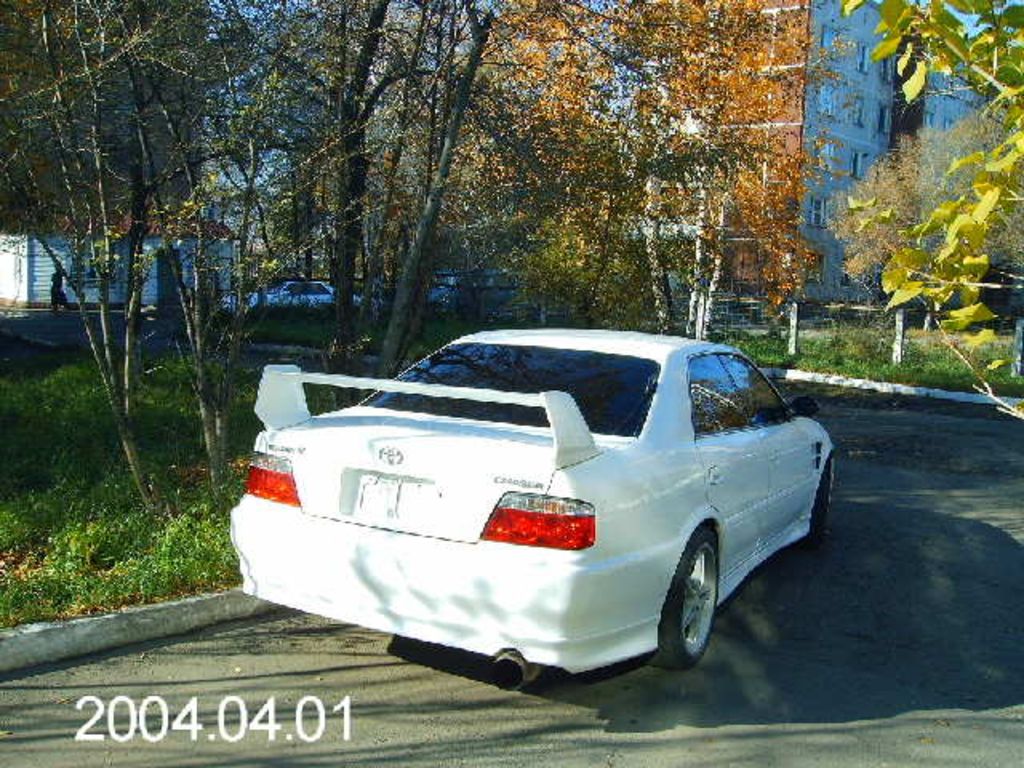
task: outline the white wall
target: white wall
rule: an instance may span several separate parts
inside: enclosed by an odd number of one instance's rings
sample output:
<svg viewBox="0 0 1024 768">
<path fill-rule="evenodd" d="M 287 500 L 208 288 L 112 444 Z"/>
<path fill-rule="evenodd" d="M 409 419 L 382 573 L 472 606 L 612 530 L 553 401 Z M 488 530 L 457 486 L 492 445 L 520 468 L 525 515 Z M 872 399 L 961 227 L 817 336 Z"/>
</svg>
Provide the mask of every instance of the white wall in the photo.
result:
<svg viewBox="0 0 1024 768">
<path fill-rule="evenodd" d="M 31 238 L 28 243 L 28 254 L 32 275 L 29 302 L 33 304 L 50 305 L 50 290 L 52 277 L 55 271 L 53 257 L 57 258 L 69 273 L 72 268 L 71 248 L 66 238 L 58 236 L 45 237 L 45 244 L 40 238 Z M 76 303 L 80 300 L 70 282 L 66 280 L 64 287 L 69 302 Z M 88 281 L 93 287 L 87 285 L 86 302 L 95 302 L 97 297 L 94 281 Z M 121 301 L 115 288 L 112 299 L 115 303 Z"/>
<path fill-rule="evenodd" d="M 28 263 L 31 274 L 30 290 L 27 296 L 19 299 L 19 303 L 49 304 L 51 279 L 55 270 L 52 257 L 42 242 L 34 238 L 28 241 Z M 147 262 L 147 270 L 142 299 L 144 305 L 157 305 L 160 293 L 159 279 L 161 274 L 154 255 L 166 244 L 161 237 L 147 237 L 143 244 L 143 254 Z M 228 241 L 209 242 L 211 252 L 223 260 L 220 281 L 222 289 L 227 289 L 231 265 L 232 243 Z M 64 237 L 51 236 L 46 239 L 46 244 L 68 272 L 72 272 L 72 260 L 69 244 Z M 111 304 L 124 304 L 126 289 L 124 276 L 121 272 L 111 287 Z M 95 276 L 86 274 L 85 303 L 94 304 L 98 302 L 98 281 Z M 190 276 L 191 255 L 195 248 L 195 240 L 185 240 L 177 244 L 181 248 L 187 280 Z M 76 303 L 80 300 L 70 280 L 65 282 L 65 289 L 69 302 Z M 169 295 L 176 295 L 172 284 L 168 289 Z"/>
<path fill-rule="evenodd" d="M 14 235 L 0 234 L 0 302 L 23 304 L 28 302 L 28 261 L 26 255 L 26 247 L 27 237 L 23 235 Z"/>
</svg>

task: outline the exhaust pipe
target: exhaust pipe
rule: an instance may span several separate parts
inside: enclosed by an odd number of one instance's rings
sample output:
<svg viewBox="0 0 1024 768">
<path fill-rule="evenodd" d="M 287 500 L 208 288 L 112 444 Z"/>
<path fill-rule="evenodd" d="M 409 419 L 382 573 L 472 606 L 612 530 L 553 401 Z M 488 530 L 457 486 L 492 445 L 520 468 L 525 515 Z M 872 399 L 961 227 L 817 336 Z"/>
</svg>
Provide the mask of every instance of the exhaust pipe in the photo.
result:
<svg viewBox="0 0 1024 768">
<path fill-rule="evenodd" d="M 537 678 L 541 670 L 541 666 L 527 661 L 516 649 L 506 649 L 495 655 L 492 662 L 492 681 L 498 687 L 505 690 L 518 690 Z"/>
</svg>

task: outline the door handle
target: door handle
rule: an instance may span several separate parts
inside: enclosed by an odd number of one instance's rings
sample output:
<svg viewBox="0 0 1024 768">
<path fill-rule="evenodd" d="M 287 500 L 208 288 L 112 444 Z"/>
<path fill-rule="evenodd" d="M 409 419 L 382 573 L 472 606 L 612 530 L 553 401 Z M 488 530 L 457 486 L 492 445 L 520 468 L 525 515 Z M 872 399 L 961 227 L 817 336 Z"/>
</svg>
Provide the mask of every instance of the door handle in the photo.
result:
<svg viewBox="0 0 1024 768">
<path fill-rule="evenodd" d="M 721 483 L 722 479 L 721 474 L 717 466 L 710 466 L 707 471 L 707 481 L 709 485 L 717 485 Z"/>
</svg>

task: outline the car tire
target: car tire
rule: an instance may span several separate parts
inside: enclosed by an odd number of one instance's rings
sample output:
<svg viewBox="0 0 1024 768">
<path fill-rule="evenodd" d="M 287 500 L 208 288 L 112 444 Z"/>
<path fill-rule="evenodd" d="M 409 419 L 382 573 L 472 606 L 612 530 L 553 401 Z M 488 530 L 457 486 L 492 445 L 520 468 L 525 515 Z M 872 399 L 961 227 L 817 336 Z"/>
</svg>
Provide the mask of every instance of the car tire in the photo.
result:
<svg viewBox="0 0 1024 768">
<path fill-rule="evenodd" d="M 658 628 L 658 650 L 651 663 L 656 666 L 672 669 L 687 669 L 696 665 L 706 650 L 713 627 L 718 594 L 719 578 L 717 537 L 714 531 L 707 527 L 701 527 L 694 532 L 686 546 L 675 571 L 663 606 Z"/>
<path fill-rule="evenodd" d="M 816 548 L 821 546 L 828 537 L 832 490 L 834 479 L 834 467 L 831 455 L 826 462 L 819 481 L 811 511 L 810 518 L 809 531 L 802 542 L 807 548 Z"/>
</svg>

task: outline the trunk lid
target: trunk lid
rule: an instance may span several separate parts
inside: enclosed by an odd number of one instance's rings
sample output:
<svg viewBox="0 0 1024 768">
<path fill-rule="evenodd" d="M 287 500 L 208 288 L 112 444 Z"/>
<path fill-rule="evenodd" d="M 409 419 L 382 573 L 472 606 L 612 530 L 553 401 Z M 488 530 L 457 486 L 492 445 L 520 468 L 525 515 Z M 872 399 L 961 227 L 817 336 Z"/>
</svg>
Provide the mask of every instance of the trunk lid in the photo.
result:
<svg viewBox="0 0 1024 768">
<path fill-rule="evenodd" d="M 304 513 L 364 526 L 459 541 L 477 541 L 496 503 L 507 490 L 545 493 L 551 481 L 553 440 L 550 430 L 479 422 L 358 406 L 339 413 L 320 416 L 294 427 L 262 433 L 256 448 L 290 459 Z"/>
</svg>

